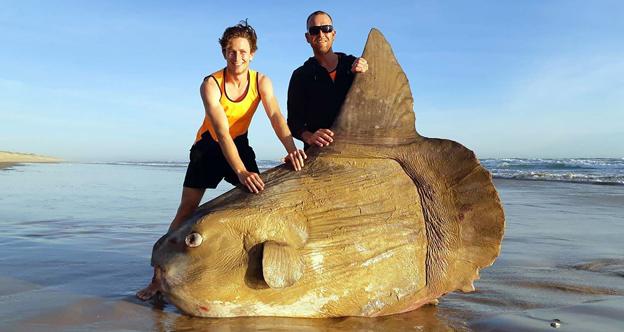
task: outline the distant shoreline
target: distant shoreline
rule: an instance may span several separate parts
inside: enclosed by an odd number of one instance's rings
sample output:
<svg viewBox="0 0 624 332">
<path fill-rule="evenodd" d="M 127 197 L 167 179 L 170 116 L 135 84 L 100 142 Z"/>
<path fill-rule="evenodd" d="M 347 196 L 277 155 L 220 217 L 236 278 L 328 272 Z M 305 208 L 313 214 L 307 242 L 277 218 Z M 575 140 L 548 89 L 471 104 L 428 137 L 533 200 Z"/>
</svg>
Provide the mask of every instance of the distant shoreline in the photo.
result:
<svg viewBox="0 0 624 332">
<path fill-rule="evenodd" d="M 0 169 L 8 168 L 9 167 L 24 163 L 56 163 L 64 161 L 56 157 L 43 156 L 34 154 L 13 152 L 4 151 L 0 151 Z"/>
</svg>

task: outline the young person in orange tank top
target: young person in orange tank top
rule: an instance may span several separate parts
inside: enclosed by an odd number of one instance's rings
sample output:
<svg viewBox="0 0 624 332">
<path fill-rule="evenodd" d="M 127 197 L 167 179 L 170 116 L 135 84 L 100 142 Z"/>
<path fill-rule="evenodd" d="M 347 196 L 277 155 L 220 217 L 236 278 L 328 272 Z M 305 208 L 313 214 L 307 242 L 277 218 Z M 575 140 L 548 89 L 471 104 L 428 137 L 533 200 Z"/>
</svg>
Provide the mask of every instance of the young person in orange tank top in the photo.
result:
<svg viewBox="0 0 624 332">
<path fill-rule="evenodd" d="M 251 193 L 258 193 L 264 189 L 264 183 L 259 175 L 253 150 L 248 144 L 247 133 L 254 112 L 261 101 L 276 134 L 288 153 L 284 159 L 297 171 L 303 167 L 306 156 L 304 152 L 296 148 L 293 138 L 284 118 L 281 114 L 277 100 L 274 95 L 271 80 L 265 75 L 249 69 L 249 65 L 257 49 L 255 31 L 245 20 L 236 26 L 227 28 L 219 41 L 226 61 L 226 67 L 206 77 L 201 86 L 200 91 L 205 110 L 205 118 L 198 132 L 190 154 L 190 160 L 185 178 L 180 206 L 169 228 L 170 231 L 179 227 L 181 223 L 194 213 L 200 202 L 206 188 L 215 188 L 222 179 L 234 184 L 243 184 Z M 142 300 L 147 300 L 159 292 L 159 270 L 155 269 L 151 284 L 135 294 Z"/>
</svg>

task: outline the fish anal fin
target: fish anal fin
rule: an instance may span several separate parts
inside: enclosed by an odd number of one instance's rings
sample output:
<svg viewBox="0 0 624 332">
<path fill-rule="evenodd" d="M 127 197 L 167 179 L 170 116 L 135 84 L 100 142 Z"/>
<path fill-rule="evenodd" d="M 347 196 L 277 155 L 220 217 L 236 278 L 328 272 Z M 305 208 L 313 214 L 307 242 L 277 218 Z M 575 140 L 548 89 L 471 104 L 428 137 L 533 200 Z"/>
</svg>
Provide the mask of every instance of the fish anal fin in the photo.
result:
<svg viewBox="0 0 624 332">
<path fill-rule="evenodd" d="M 406 172 L 413 180 L 420 194 L 428 240 L 427 267 L 427 287 L 434 293 L 445 293 L 459 289 L 465 291 L 473 289 L 472 281 L 478 278 L 479 269 L 491 265 L 500 252 L 504 228 L 504 211 L 489 172 L 480 165 L 473 152 L 458 143 L 443 139 L 424 138 L 415 143 L 399 150 L 396 157 Z"/>
</svg>

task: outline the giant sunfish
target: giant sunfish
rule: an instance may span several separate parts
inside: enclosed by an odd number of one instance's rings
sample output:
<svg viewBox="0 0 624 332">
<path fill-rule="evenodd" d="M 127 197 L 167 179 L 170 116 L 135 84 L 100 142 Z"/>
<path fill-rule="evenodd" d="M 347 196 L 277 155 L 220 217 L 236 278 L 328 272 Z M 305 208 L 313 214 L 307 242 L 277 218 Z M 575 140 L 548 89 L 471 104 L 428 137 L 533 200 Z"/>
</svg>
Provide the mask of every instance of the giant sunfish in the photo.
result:
<svg viewBox="0 0 624 332">
<path fill-rule="evenodd" d="M 167 234 L 154 246 L 152 264 L 162 272 L 161 290 L 168 300 L 186 314 L 207 317 L 260 316 L 306 317 L 381 316 L 413 310 L 453 290 L 472 291 L 480 269 L 491 265 L 499 253 L 504 230 L 504 213 L 490 174 L 480 165 L 473 152 L 453 141 L 423 137 L 416 132 L 412 97 L 407 78 L 396 60 L 389 44 L 378 30 L 371 29 L 363 55 L 369 63 L 369 72 L 357 75 L 332 129 L 335 134 L 333 145 L 323 148 L 309 148 L 307 165 L 297 173 L 282 165 L 260 174 L 267 185 L 261 194 L 251 194 L 242 188 L 236 188 L 206 203 L 178 229 Z"/>
</svg>

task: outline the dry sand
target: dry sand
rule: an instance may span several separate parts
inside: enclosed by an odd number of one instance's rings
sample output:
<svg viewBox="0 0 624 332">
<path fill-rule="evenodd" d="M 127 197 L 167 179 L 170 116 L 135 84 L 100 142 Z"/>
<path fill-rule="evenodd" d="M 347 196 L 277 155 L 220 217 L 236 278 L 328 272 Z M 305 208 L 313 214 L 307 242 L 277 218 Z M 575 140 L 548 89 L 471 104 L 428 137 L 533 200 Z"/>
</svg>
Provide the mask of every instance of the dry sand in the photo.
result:
<svg viewBox="0 0 624 332">
<path fill-rule="evenodd" d="M 21 163 L 52 163 L 61 162 L 62 160 L 58 158 L 51 157 L 38 155 L 34 154 L 13 152 L 4 151 L 0 151 L 0 169 L 5 168 Z"/>
</svg>

